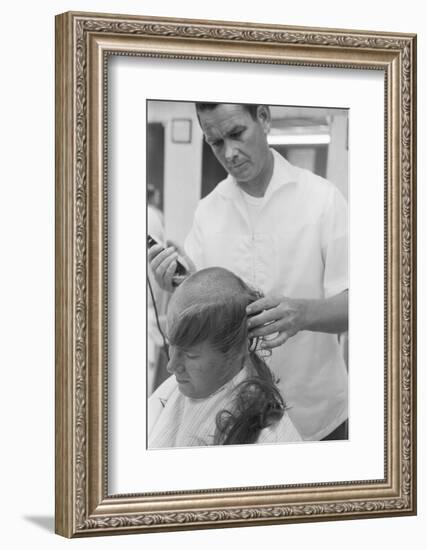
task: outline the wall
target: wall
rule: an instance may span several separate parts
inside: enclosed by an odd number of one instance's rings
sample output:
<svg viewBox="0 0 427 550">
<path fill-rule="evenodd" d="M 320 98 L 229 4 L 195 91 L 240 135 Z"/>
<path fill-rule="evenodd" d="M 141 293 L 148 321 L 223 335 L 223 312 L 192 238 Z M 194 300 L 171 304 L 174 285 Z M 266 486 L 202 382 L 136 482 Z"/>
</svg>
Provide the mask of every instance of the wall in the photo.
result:
<svg viewBox="0 0 427 550">
<path fill-rule="evenodd" d="M 201 133 L 193 103 L 151 102 L 148 113 L 150 122 L 162 122 L 165 127 L 165 160 L 164 191 L 165 201 L 164 208 L 165 230 L 166 238 L 170 238 L 182 246 L 187 235 L 190 231 L 194 212 L 200 197 L 201 166 L 202 144 Z M 192 139 L 190 144 L 174 143 L 172 139 L 172 122 L 173 117 L 189 118 L 192 123 Z M 199 162 L 194 161 L 199 158 Z"/>
<path fill-rule="evenodd" d="M 347 123 L 347 117 L 340 115 L 342 116 L 333 116 L 331 123 L 331 143 L 329 149 L 327 177 L 329 180 L 336 184 L 345 197 L 348 199 L 348 162 L 347 139 Z"/>
<path fill-rule="evenodd" d="M 0 203 L 1 266 L 0 305 L 2 375 L 1 394 L 1 490 L 2 548 L 22 548 L 140 548 L 161 549 L 173 544 L 174 548 L 231 548 L 237 544 L 242 548 L 255 549 L 259 547 L 353 549 L 382 547 L 386 550 L 422 547 L 422 534 L 427 531 L 425 456 L 426 430 L 426 408 L 424 399 L 419 399 L 419 516 L 415 517 L 192 532 L 66 541 L 52 534 L 54 502 L 54 434 L 53 417 L 54 313 L 53 309 L 54 261 L 54 53 L 53 44 L 54 14 L 70 9 L 119 13 L 143 13 L 149 15 L 236 20 L 271 23 L 418 32 L 420 61 L 418 82 L 420 99 L 426 90 L 425 54 L 422 3 L 408 0 L 404 6 L 381 0 L 375 3 L 362 0 L 356 3 L 304 0 L 294 3 L 279 3 L 273 0 L 265 0 L 257 5 L 243 0 L 206 2 L 162 0 L 147 0 L 143 2 L 99 0 L 50 1 L 38 4 L 17 0 L 2 5 L 2 84 L 1 88 L 2 196 Z M 424 159 L 419 157 L 419 256 L 420 282 L 425 272 L 425 223 L 421 212 L 426 211 L 426 195 L 422 184 L 426 179 Z M 419 288 L 419 389 L 425 391 L 425 346 L 422 340 L 426 307 L 424 288 Z M 426 112 L 420 100 L 419 113 L 419 151 L 425 151 Z"/>
</svg>

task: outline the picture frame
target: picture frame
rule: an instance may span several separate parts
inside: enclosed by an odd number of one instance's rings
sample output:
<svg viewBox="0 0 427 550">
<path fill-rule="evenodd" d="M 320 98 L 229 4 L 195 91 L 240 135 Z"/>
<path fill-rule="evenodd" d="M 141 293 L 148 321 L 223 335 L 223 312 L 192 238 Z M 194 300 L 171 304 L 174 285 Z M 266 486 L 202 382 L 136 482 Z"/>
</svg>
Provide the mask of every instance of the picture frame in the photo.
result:
<svg viewBox="0 0 427 550">
<path fill-rule="evenodd" d="M 229 22 L 186 20 L 150 17 L 70 12 L 56 16 L 56 449 L 55 532 L 70 537 L 260 525 L 410 515 L 416 514 L 416 35 L 410 34 L 311 28 Z M 250 64 L 254 72 L 262 64 L 293 66 L 304 68 L 380 71 L 384 77 L 384 365 L 377 366 L 384 370 L 384 476 L 379 479 L 354 480 L 209 489 L 209 482 L 196 490 L 170 490 L 109 494 L 108 487 L 109 444 L 108 439 L 108 219 L 108 77 L 107 64 L 109 56 L 138 57 L 145 59 L 189 59 L 211 64 L 218 61 Z"/>
<path fill-rule="evenodd" d="M 177 118 L 172 120 L 172 142 L 177 143 L 191 143 L 192 135 L 192 120 L 183 118 Z"/>
</svg>

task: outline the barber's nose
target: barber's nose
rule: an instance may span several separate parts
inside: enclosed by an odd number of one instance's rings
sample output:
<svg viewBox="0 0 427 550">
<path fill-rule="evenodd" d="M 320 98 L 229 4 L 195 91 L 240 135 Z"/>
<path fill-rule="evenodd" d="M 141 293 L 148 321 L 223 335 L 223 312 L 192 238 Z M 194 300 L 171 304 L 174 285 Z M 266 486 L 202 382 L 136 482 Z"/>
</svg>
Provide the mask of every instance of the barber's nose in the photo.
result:
<svg viewBox="0 0 427 550">
<path fill-rule="evenodd" d="M 171 374 L 177 373 L 181 373 L 185 370 L 185 366 L 183 363 L 183 358 L 182 354 L 177 351 L 170 348 L 170 358 L 168 363 L 166 367 L 167 371 Z"/>
<path fill-rule="evenodd" d="M 231 143 L 225 142 L 225 158 L 227 162 L 233 161 L 233 159 L 237 156 L 237 152 L 235 147 L 233 143 L 229 142 Z"/>
</svg>

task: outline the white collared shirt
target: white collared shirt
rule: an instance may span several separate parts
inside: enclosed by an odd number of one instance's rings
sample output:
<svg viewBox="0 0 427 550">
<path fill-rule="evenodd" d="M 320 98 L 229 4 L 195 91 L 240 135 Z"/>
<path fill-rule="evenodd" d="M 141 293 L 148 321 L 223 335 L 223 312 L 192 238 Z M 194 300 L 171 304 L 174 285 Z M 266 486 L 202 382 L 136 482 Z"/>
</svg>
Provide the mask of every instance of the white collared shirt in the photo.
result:
<svg viewBox="0 0 427 550">
<path fill-rule="evenodd" d="M 273 150 L 274 160 L 273 175 L 256 219 L 251 223 L 247 205 L 241 190 L 232 176 L 228 176 L 206 197 L 200 201 L 196 210 L 193 225 L 185 243 L 185 249 L 198 269 L 214 266 L 220 266 L 231 270 L 252 286 L 266 293 L 274 292 L 291 298 L 322 299 L 338 294 L 348 288 L 347 227 L 347 204 L 340 192 L 333 184 L 309 171 L 294 166 Z M 302 331 L 274 351 L 269 365 L 280 380 L 279 385 L 289 409 L 289 414 L 302 437 L 307 440 L 318 440 L 326 436 L 347 418 L 347 372 L 336 335 Z"/>
</svg>

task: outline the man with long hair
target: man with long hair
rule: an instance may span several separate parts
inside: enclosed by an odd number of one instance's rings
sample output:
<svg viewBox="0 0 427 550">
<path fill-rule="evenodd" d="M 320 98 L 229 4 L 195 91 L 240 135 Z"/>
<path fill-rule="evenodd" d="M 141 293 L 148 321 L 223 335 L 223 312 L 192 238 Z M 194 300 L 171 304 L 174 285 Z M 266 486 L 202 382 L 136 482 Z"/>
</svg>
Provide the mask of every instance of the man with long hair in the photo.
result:
<svg viewBox="0 0 427 550">
<path fill-rule="evenodd" d="M 301 439 L 287 414 L 283 398 L 278 390 L 269 368 L 253 348 L 253 343 L 248 336 L 246 307 L 258 298 L 259 294 L 248 286 L 238 277 L 224 268 L 209 268 L 197 272 L 189 277 L 177 288 L 170 301 L 167 314 L 167 330 L 169 342 L 170 360 L 167 368 L 172 376 L 163 383 L 149 399 L 148 414 L 148 448 L 176 447 L 297 441 Z"/>
</svg>

